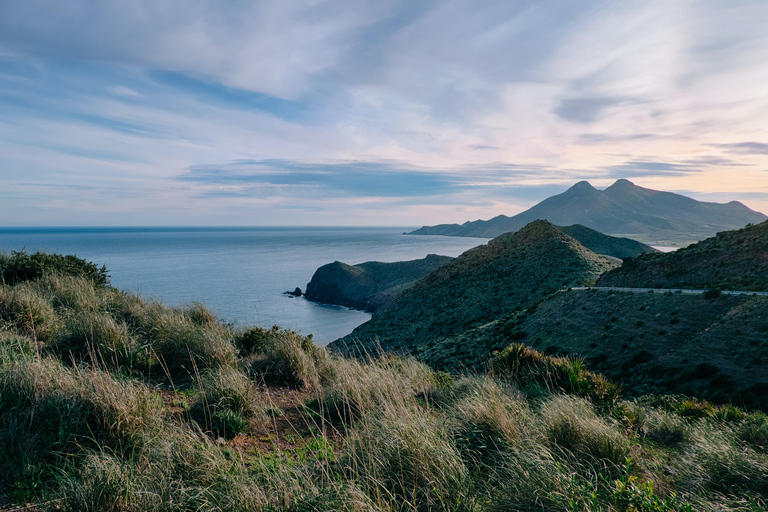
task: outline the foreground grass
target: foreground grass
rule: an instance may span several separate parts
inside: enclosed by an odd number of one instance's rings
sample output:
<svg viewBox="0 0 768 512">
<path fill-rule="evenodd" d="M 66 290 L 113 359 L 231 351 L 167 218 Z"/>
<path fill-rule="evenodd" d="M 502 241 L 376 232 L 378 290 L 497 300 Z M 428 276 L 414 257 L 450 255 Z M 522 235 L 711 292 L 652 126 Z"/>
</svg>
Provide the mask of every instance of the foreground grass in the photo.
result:
<svg viewBox="0 0 768 512">
<path fill-rule="evenodd" d="M 414 360 L 376 354 L 361 360 L 341 359 L 296 333 L 275 328 L 238 331 L 217 321 L 203 306 L 173 309 L 120 292 L 85 275 L 43 273 L 0 289 L 0 493 L 17 504 L 30 501 L 61 510 L 229 510 L 482 511 L 489 510 L 626 511 L 758 511 L 768 506 L 768 416 L 679 397 L 647 397 L 624 402 L 611 384 L 584 369 L 578 361 L 548 357 L 520 345 L 513 345 L 489 361 L 489 373 L 458 376 L 436 373 Z"/>
</svg>

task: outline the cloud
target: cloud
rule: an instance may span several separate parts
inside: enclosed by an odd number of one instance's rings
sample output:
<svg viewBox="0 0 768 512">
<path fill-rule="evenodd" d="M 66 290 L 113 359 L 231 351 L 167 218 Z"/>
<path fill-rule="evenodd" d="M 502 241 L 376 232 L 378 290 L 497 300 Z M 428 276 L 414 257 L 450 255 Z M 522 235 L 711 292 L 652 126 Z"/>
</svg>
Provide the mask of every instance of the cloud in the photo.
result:
<svg viewBox="0 0 768 512">
<path fill-rule="evenodd" d="M 710 146 L 722 149 L 729 153 L 747 155 L 768 155 L 768 143 L 752 142 L 744 142 L 740 143 L 716 144 L 710 144 Z"/>
<path fill-rule="evenodd" d="M 577 123 L 591 123 L 599 119 L 602 113 L 607 109 L 621 104 L 624 100 L 620 98 L 604 97 L 584 97 L 580 98 L 570 98 L 562 99 L 559 104 L 553 111 L 556 115 L 565 120 Z"/>
<path fill-rule="evenodd" d="M 615 178 L 625 178 L 655 176 L 682 176 L 699 173 L 701 172 L 703 166 L 689 163 L 677 163 L 646 161 L 630 161 L 623 164 L 611 166 L 606 169 L 608 177 Z"/>
</svg>

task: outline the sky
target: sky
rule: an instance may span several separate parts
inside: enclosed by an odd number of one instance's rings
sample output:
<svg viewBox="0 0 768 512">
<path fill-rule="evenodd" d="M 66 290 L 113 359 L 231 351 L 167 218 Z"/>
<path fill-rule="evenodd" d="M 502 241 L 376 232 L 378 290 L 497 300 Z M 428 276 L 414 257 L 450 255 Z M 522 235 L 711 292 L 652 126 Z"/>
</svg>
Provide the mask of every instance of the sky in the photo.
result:
<svg viewBox="0 0 768 512">
<path fill-rule="evenodd" d="M 764 0 L 621 0 L 288 0 L 109 0 L 0 0 L 0 226 L 281 225 L 367 225 L 418 226 L 514 215 L 584 179 L 602 189 L 621 177 L 647 188 L 677 192 L 703 201 L 737 201 L 768 214 L 768 3 Z"/>
</svg>

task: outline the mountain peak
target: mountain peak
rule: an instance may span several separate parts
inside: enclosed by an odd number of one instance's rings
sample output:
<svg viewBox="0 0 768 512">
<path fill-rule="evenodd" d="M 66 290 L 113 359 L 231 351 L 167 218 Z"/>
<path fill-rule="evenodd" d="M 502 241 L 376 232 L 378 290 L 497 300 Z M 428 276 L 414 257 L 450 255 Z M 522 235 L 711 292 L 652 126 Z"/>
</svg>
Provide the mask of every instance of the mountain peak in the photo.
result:
<svg viewBox="0 0 768 512">
<path fill-rule="evenodd" d="M 588 181 L 583 181 L 578 182 L 568 189 L 565 193 L 576 192 L 598 192 Z"/>
<path fill-rule="evenodd" d="M 621 178 L 617 180 L 609 187 L 605 190 L 618 190 L 632 188 L 640 188 L 632 182 L 626 179 Z"/>
</svg>

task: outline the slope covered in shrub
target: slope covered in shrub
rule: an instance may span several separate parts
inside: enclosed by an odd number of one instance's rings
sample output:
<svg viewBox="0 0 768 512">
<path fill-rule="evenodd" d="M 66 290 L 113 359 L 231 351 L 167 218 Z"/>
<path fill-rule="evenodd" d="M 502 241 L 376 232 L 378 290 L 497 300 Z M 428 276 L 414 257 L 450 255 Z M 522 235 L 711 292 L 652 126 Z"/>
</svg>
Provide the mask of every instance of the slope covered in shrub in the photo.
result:
<svg viewBox="0 0 768 512">
<path fill-rule="evenodd" d="M 311 338 L 277 328 L 238 330 L 220 322 L 202 306 L 174 309 L 96 284 L 80 277 L 48 275 L 1 289 L 4 295 L 26 297 L 12 314 L 4 311 L 0 336 L 0 504 L 36 502 L 44 509 L 78 511 L 275 511 L 469 511 L 528 510 L 611 512 L 759 511 L 768 505 L 768 421 L 764 415 L 684 397 L 621 399 L 614 386 L 576 360 L 545 355 L 520 345 L 509 346 L 489 360 L 490 373 L 450 374 L 436 372 L 414 359 L 375 353 L 364 359 L 343 359 L 312 343 Z M 25 308 L 45 309 L 45 337 L 37 336 L 38 324 L 24 324 Z"/>
</svg>

